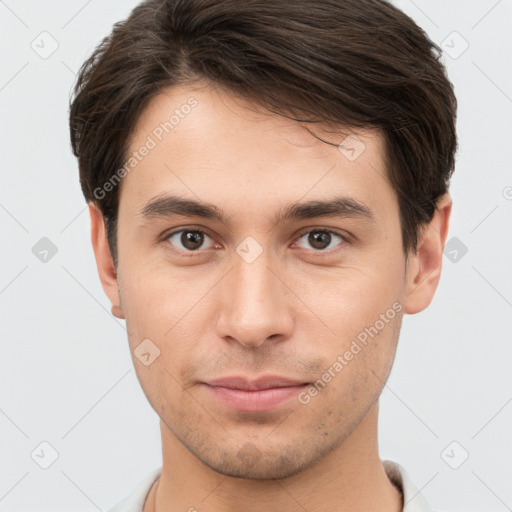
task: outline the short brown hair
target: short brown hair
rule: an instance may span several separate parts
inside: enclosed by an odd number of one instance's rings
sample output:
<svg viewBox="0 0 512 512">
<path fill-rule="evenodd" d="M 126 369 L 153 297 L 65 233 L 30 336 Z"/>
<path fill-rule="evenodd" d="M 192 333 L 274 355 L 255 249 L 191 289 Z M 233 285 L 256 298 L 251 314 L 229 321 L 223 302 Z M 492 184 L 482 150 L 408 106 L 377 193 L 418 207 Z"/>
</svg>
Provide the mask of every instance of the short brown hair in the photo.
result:
<svg viewBox="0 0 512 512">
<path fill-rule="evenodd" d="M 455 126 L 457 104 L 453 88 L 440 61 L 441 49 L 406 15 L 384 0 L 181 0 L 146 0 L 137 6 L 126 20 L 115 24 L 111 34 L 102 41 L 80 69 L 70 105 L 70 128 L 72 149 L 79 162 L 81 186 L 86 200 L 97 203 L 105 220 L 109 244 L 115 263 L 117 259 L 116 234 L 119 187 L 99 198 L 94 193 L 124 164 L 132 133 L 140 115 L 149 102 L 162 88 L 205 80 L 247 97 L 273 112 L 303 122 L 336 124 L 350 127 L 379 129 L 384 139 L 387 177 L 398 195 L 404 252 L 416 250 L 420 228 L 432 219 L 438 198 L 447 191 L 454 164 L 457 142 Z"/>
</svg>

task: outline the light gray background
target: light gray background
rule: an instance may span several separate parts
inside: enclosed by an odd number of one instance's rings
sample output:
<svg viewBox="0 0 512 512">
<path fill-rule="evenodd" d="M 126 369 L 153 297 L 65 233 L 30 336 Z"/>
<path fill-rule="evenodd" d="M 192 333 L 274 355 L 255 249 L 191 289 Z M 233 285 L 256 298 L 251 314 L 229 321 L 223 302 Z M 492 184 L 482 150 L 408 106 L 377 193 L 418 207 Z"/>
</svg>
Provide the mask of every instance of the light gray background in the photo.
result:
<svg viewBox="0 0 512 512">
<path fill-rule="evenodd" d="M 0 1 L 1 49 L 0 83 L 1 161 L 0 221 L 2 231 L 0 289 L 1 317 L 0 510 L 5 511 L 104 511 L 130 492 L 153 469 L 161 464 L 158 417 L 148 404 L 136 378 L 128 349 L 124 323 L 113 318 L 99 282 L 89 241 L 89 221 L 78 179 L 77 164 L 70 150 L 67 122 L 68 97 L 77 69 L 113 24 L 128 14 L 136 1 L 24 1 Z M 459 101 L 458 131 L 460 146 L 451 192 L 455 203 L 450 232 L 452 254 L 444 257 L 443 277 L 433 304 L 423 313 L 405 318 L 395 366 L 381 397 L 380 456 L 400 462 L 435 510 L 501 512 L 512 509 L 512 347 L 510 329 L 512 306 L 512 173 L 512 0 L 449 1 L 404 0 L 398 4 L 446 50 L 444 58 Z M 48 237 L 59 251 L 42 263 L 31 250 L 42 237 Z M 46 441 L 59 453 L 56 461 L 46 470 L 37 464 L 51 461 L 51 450 L 40 443 Z M 44 60 L 31 46 L 41 52 L 51 50 L 52 38 L 59 44 L 55 52 Z M 469 458 L 456 470 L 463 458 L 467 451 Z M 461 244 L 468 248 L 462 256 Z"/>
</svg>

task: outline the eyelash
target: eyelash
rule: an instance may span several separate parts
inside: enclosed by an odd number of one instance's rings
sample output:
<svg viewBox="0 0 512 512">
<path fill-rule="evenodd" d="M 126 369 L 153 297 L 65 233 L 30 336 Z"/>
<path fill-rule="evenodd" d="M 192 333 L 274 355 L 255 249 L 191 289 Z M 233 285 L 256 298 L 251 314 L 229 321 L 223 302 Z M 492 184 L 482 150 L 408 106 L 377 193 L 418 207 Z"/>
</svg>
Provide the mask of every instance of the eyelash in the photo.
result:
<svg viewBox="0 0 512 512">
<path fill-rule="evenodd" d="M 339 231 L 334 229 L 320 228 L 307 228 L 298 235 L 297 240 L 301 239 L 305 235 L 313 232 L 326 233 L 333 235 L 341 239 L 339 246 L 345 245 L 349 240 L 347 235 Z M 310 251 L 315 254 L 331 254 L 341 249 L 341 247 L 336 248 L 338 249 L 310 249 Z"/>
<path fill-rule="evenodd" d="M 295 240 L 300 240 L 305 235 L 313 232 L 326 233 L 337 236 L 341 239 L 340 245 L 342 246 L 349 242 L 349 236 L 335 229 L 319 228 L 309 228 L 302 231 Z M 198 233 L 212 239 L 210 235 L 201 229 L 189 228 L 183 228 L 167 234 L 163 237 L 163 241 L 170 244 L 169 239 L 174 235 L 185 232 L 191 232 Z M 185 254 L 189 257 L 200 256 L 203 250 L 203 249 L 192 250 L 172 249 L 174 252 L 178 252 L 181 254 Z M 310 249 L 309 252 L 321 255 L 324 254 L 330 254 L 339 250 L 339 249 Z"/>
</svg>

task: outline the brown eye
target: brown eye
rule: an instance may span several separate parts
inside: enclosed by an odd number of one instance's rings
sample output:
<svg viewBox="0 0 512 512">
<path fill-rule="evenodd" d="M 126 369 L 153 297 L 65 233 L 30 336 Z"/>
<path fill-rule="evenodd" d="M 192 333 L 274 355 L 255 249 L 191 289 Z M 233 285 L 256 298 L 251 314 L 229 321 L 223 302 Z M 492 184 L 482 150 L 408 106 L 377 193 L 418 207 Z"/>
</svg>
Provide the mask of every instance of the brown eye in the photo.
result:
<svg viewBox="0 0 512 512">
<path fill-rule="evenodd" d="M 304 246 L 299 244 L 300 247 L 307 249 L 312 249 L 320 251 L 323 251 L 327 249 L 331 249 L 335 246 L 340 244 L 340 242 L 343 242 L 343 237 L 335 232 L 328 230 L 311 230 L 303 234 L 298 240 L 305 240 L 308 246 Z"/>
<path fill-rule="evenodd" d="M 186 229 L 184 230 L 177 231 L 168 236 L 167 240 L 173 245 L 182 251 L 196 251 L 202 247 L 206 239 L 211 239 L 207 234 L 198 230 L 194 230 Z"/>
</svg>

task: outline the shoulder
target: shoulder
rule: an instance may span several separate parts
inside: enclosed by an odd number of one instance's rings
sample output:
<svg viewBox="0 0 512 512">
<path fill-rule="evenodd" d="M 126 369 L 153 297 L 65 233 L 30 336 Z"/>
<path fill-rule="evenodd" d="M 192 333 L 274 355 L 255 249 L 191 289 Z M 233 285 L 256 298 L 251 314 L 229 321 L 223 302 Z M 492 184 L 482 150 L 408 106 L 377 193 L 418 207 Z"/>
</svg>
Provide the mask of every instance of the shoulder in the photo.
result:
<svg viewBox="0 0 512 512">
<path fill-rule="evenodd" d="M 402 492 L 404 505 L 402 512 L 435 512 L 430 507 L 428 503 L 409 476 L 404 467 L 398 463 L 390 460 L 383 460 L 382 462 L 387 475 L 391 482 Z"/>
</svg>

